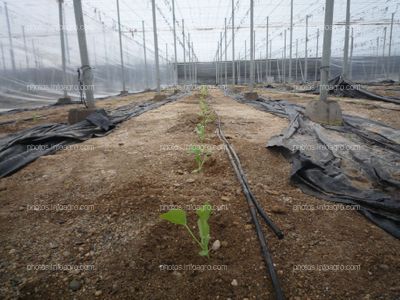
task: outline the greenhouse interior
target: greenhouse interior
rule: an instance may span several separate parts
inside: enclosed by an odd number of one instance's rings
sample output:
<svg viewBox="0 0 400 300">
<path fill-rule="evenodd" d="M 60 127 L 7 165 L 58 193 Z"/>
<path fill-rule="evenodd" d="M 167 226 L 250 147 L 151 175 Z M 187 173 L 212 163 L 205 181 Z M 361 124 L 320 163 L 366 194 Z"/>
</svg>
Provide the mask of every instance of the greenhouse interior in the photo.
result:
<svg viewBox="0 0 400 300">
<path fill-rule="evenodd" d="M 0 0 L 0 228 L 0 299 L 185 299 L 394 300 L 400 299 L 400 4 L 397 0 L 144 0 Z"/>
</svg>

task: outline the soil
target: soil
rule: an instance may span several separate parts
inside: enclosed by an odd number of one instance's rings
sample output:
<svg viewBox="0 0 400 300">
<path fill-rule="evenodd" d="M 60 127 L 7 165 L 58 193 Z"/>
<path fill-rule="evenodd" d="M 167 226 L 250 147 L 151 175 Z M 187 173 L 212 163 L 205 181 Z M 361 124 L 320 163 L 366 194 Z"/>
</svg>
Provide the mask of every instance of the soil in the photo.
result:
<svg viewBox="0 0 400 300">
<path fill-rule="evenodd" d="M 274 294 L 250 217 L 247 204 L 222 145 L 215 134 L 215 124 L 208 125 L 206 143 L 213 153 L 201 173 L 192 173 L 196 166 L 193 157 L 186 152 L 190 144 L 199 144 L 194 128 L 199 119 L 198 95 L 192 95 L 124 122 L 109 135 L 84 142 L 81 148 L 68 149 L 40 158 L 17 173 L 0 181 L 0 298 L 5 299 L 274 299 Z M 209 104 L 221 118 L 224 132 L 240 158 L 254 195 L 286 236 L 279 241 L 267 227 L 263 227 L 287 299 L 396 299 L 400 294 L 400 242 L 369 222 L 356 211 L 296 211 L 298 205 L 316 205 L 327 202 L 304 194 L 289 182 L 290 164 L 280 153 L 264 148 L 267 140 L 280 132 L 288 125 L 286 120 L 234 101 L 218 90 L 210 90 Z M 159 215 L 172 206 L 180 205 L 188 211 L 188 222 L 197 235 L 195 208 L 207 201 L 215 207 L 210 219 L 211 241 L 220 240 L 221 248 L 211 252 L 209 259 L 198 256 L 198 247 L 183 228 L 160 219 Z M 93 205 L 91 210 L 32 210 L 32 205 L 47 205 L 52 204 Z M 29 270 L 37 266 L 55 264 L 66 266 L 93 266 L 94 270 Z M 323 265 L 359 266 L 358 270 L 298 270 L 304 267 Z M 348 113 L 366 113 L 370 110 L 352 100 L 346 103 Z M 397 111 L 388 110 L 384 123 L 400 125 L 395 118 Z M 126 98 L 126 103 L 150 99 L 152 95 L 144 94 L 135 98 Z M 266 96 L 288 98 L 290 94 L 273 94 L 266 91 Z M 67 108 L 59 108 L 60 118 L 64 119 Z M 289 100 L 301 103 L 297 96 Z M 383 108 L 372 108 L 378 113 Z"/>
</svg>

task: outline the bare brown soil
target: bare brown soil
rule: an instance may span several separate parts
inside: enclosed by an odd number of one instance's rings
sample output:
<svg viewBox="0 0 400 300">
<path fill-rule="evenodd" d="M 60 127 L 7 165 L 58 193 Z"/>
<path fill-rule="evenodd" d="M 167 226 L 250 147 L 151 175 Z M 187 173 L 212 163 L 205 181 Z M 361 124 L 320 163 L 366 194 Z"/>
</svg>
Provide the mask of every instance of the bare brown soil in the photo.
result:
<svg viewBox="0 0 400 300">
<path fill-rule="evenodd" d="M 192 174 L 195 164 L 192 156 L 186 151 L 189 144 L 197 143 L 194 127 L 198 121 L 198 96 L 189 96 L 179 101 L 159 108 L 125 122 L 109 135 L 84 142 L 81 149 L 67 149 L 50 156 L 42 157 L 19 172 L 0 181 L 0 298 L 9 299 L 257 299 L 274 299 L 274 293 L 260 254 L 260 249 L 245 200 L 226 155 L 214 133 L 215 125 L 208 127 L 206 144 L 213 148 L 213 154 L 202 173 Z M 209 101 L 221 118 L 225 134 L 238 153 L 254 194 L 271 217 L 285 233 L 284 240 L 278 240 L 265 225 L 264 228 L 282 286 L 288 299 L 393 299 L 400 294 L 400 276 L 399 241 L 372 224 L 355 211 L 296 211 L 297 205 L 316 205 L 327 202 L 306 195 L 289 183 L 290 164 L 279 153 L 265 149 L 267 140 L 288 126 L 286 120 L 236 102 L 217 91 L 212 91 Z M 219 209 L 213 212 L 210 221 L 212 241 L 221 240 L 221 249 L 211 252 L 210 259 L 199 257 L 197 247 L 183 229 L 159 219 L 165 205 L 188 205 L 192 208 L 207 201 Z M 93 205 L 93 209 L 61 211 L 29 209 L 34 205 L 60 204 Z M 28 270 L 34 266 L 55 264 L 74 266 L 85 265 L 93 266 L 94 270 L 51 271 Z M 339 271 L 298 270 L 306 265 L 316 267 L 322 265 L 359 265 L 359 270 Z M 195 211 L 189 210 L 189 224 L 194 227 L 196 222 Z M 80 283 L 78 291 L 72 291 L 69 285 L 74 279 Z M 193 269 L 169 271 L 162 268 L 189 267 Z M 192 270 L 196 268 L 213 268 L 214 270 Z M 231 285 L 234 278 L 238 285 Z"/>
</svg>

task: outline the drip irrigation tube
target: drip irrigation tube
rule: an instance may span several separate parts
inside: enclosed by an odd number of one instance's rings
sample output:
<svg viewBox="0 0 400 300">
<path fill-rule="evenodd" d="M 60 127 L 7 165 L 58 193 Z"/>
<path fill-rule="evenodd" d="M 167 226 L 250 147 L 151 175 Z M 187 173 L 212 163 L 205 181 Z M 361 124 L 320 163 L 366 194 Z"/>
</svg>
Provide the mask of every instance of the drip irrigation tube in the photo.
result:
<svg viewBox="0 0 400 300">
<path fill-rule="evenodd" d="M 217 134 L 220 139 L 225 145 L 225 149 L 228 155 L 237 177 L 240 182 L 248 204 L 253 222 L 255 226 L 256 231 L 260 244 L 263 258 L 267 267 L 276 295 L 276 299 L 283 300 L 284 296 L 273 262 L 265 237 L 258 219 L 257 218 L 257 211 L 266 223 L 278 237 L 281 240 L 284 236 L 281 231 L 266 214 L 252 193 L 249 187 L 239 159 L 236 153 L 225 137 L 221 127 L 220 119 L 218 116 L 217 127 Z"/>
</svg>

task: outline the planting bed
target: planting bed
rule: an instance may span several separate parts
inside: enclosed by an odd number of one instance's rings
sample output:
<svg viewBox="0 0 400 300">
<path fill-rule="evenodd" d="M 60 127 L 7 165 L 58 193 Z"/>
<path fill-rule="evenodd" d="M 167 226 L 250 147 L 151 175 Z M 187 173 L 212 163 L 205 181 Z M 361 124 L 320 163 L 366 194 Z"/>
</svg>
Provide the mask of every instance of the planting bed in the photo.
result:
<svg viewBox="0 0 400 300">
<path fill-rule="evenodd" d="M 86 147 L 65 150 L 40 158 L 17 173 L 0 181 L 0 277 L 0 299 L 274 299 L 274 291 L 260 253 L 260 248 L 245 199 L 223 147 L 215 132 L 215 123 L 208 124 L 205 143 L 213 152 L 201 173 L 192 173 L 196 166 L 192 155 L 187 153 L 189 145 L 198 142 L 194 129 L 199 120 L 199 94 L 195 93 L 174 103 L 166 105 L 124 122 L 109 135 L 79 144 Z M 211 90 L 207 102 L 220 117 L 225 135 L 238 154 L 253 193 L 267 213 L 286 235 L 281 241 L 263 224 L 268 243 L 285 296 L 290 299 L 395 299 L 400 293 L 400 279 L 399 241 L 369 222 L 355 211 L 295 211 L 298 205 L 316 205 L 327 202 L 304 194 L 289 182 L 290 165 L 282 155 L 265 148 L 267 140 L 288 126 L 287 120 L 237 102 L 217 90 Z M 188 212 L 188 223 L 197 235 L 195 208 L 208 201 L 215 209 L 210 217 L 211 241 L 220 240 L 221 247 L 211 251 L 209 259 L 198 255 L 198 246 L 192 241 L 183 228 L 160 219 L 158 215 L 179 204 Z M 398 107 L 393 104 L 365 100 L 347 99 L 340 102 L 345 112 L 379 120 L 395 128 L 400 128 Z M 63 204 L 92 205 L 92 209 L 63 211 L 35 210 L 29 208 L 33 205 Z M 302 105 L 315 97 L 310 95 L 263 91 L 265 97 L 285 99 Z M 357 265 L 359 270 L 337 271 L 299 270 L 300 265 Z M 94 270 L 29 270 L 33 266 L 54 264 L 93 266 Z M 125 97 L 123 101 L 107 100 L 98 103 L 112 107 L 152 98 L 152 93 Z M 64 119 L 68 107 L 43 110 L 43 114 L 52 113 L 52 123 Z M 1 133 L 8 133 L 33 126 L 33 120 L 17 125 L 2 126 Z M 26 117 L 30 112 L 0 116 L 0 121 Z M 59 113 L 56 119 L 53 114 L 56 109 Z M 48 123 L 49 119 L 34 121 Z"/>
</svg>

